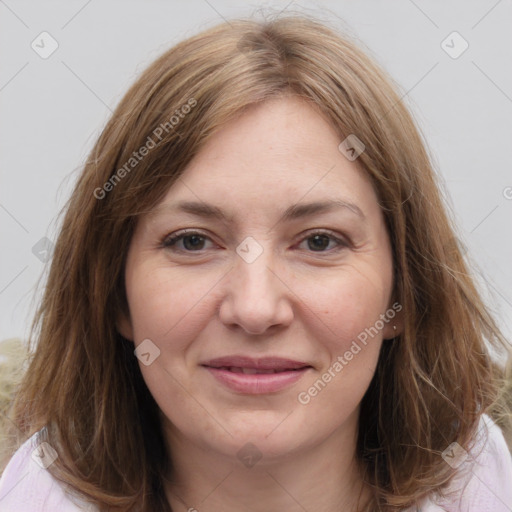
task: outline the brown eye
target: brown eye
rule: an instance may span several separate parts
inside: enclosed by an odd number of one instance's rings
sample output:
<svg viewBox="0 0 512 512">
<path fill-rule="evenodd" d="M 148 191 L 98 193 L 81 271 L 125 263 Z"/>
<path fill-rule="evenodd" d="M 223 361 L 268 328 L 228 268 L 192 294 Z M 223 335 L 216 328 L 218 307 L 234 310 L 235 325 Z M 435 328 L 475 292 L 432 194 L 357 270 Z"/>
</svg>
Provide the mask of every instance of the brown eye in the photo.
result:
<svg viewBox="0 0 512 512">
<path fill-rule="evenodd" d="M 205 242 L 205 238 L 199 235 L 188 235 L 182 237 L 183 247 L 187 250 L 199 250 L 204 248 Z"/>
<path fill-rule="evenodd" d="M 164 247 L 172 250 L 186 252 L 194 252 L 209 248 L 208 243 L 212 244 L 209 238 L 199 233 L 185 233 L 181 232 L 170 236 L 165 239 L 163 243 Z"/>
<path fill-rule="evenodd" d="M 330 239 L 329 235 L 320 234 L 312 236 L 307 239 L 308 244 L 308 248 L 314 251 L 323 251 L 329 247 Z"/>
<path fill-rule="evenodd" d="M 300 248 L 319 253 L 322 252 L 330 253 L 348 246 L 347 242 L 335 236 L 329 232 L 317 232 L 311 234 L 303 239 L 299 245 Z"/>
</svg>

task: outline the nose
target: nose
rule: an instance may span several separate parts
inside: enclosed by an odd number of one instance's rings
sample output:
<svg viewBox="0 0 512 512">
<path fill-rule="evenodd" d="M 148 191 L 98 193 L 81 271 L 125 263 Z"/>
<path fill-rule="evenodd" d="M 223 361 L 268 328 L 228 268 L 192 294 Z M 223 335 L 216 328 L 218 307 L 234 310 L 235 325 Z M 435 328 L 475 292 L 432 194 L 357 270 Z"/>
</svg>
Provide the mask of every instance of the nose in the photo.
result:
<svg viewBox="0 0 512 512">
<path fill-rule="evenodd" d="M 231 328 L 239 328 L 248 334 L 259 335 L 290 325 L 293 319 L 293 294 L 281 279 L 270 259 L 266 257 L 264 252 L 256 261 L 248 263 L 238 256 L 233 269 L 229 274 L 225 284 L 225 289 L 219 311 L 219 316 L 222 323 Z"/>
</svg>

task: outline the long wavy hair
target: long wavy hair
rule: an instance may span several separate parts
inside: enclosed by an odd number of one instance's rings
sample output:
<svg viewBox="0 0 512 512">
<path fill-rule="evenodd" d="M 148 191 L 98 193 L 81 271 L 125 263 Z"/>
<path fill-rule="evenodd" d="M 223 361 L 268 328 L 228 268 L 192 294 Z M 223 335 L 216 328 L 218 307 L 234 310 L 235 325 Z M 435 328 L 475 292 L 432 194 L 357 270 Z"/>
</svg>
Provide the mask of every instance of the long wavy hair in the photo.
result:
<svg viewBox="0 0 512 512">
<path fill-rule="evenodd" d="M 125 257 L 139 216 L 156 204 L 217 129 L 252 105 L 281 95 L 295 95 L 309 102 L 339 134 L 340 142 L 352 133 L 364 142 L 365 150 L 357 160 L 373 183 L 388 229 L 394 260 L 394 296 L 404 309 L 404 331 L 394 341 L 384 343 L 374 378 L 361 404 L 357 456 L 372 495 L 370 510 L 396 511 L 435 491 L 442 492 L 455 473 L 440 455 L 453 440 L 468 448 L 482 414 L 492 412 L 498 397 L 501 372 L 489 355 L 489 347 L 506 343 L 474 286 L 446 208 L 425 144 L 394 83 L 356 44 L 322 22 L 296 15 L 262 21 L 236 20 L 211 28 L 169 49 L 145 70 L 119 103 L 87 160 L 66 207 L 43 298 L 32 329 L 30 364 L 12 406 L 11 417 L 25 437 L 39 430 L 60 455 L 48 470 L 70 489 L 104 510 L 171 511 L 164 492 L 163 476 L 172 470 L 172 459 L 165 449 L 159 410 L 143 380 L 132 345 L 116 331 L 116 321 L 127 309 L 124 282 Z"/>
</svg>

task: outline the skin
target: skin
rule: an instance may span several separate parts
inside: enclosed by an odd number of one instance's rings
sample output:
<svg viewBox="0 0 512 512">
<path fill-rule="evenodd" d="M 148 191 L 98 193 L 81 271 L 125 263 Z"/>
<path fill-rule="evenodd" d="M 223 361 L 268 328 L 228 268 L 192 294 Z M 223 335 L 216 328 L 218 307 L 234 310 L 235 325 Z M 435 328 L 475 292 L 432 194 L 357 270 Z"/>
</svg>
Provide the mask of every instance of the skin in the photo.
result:
<svg viewBox="0 0 512 512">
<path fill-rule="evenodd" d="M 356 161 L 351 162 L 337 149 L 341 138 L 319 113 L 298 97 L 282 97 L 254 106 L 216 133 L 152 212 L 140 219 L 129 249 L 125 275 L 130 317 L 118 320 L 119 331 L 137 345 L 149 338 L 161 353 L 149 366 L 140 364 L 145 381 L 161 410 L 164 430 L 175 470 L 169 477 L 167 492 L 173 510 L 224 511 L 228 510 L 355 511 L 359 492 L 366 495 L 355 460 L 359 405 L 375 371 L 383 339 L 394 337 L 402 328 L 398 317 L 389 323 L 305 406 L 296 397 L 319 379 L 365 328 L 372 326 L 392 306 L 392 255 L 384 220 L 370 181 Z M 240 394 L 219 383 L 200 363 L 208 359 L 235 354 L 257 357 L 275 356 L 304 361 L 312 366 L 297 383 L 279 392 L 259 395 Z M 355 205 L 363 215 L 356 214 L 353 207 L 339 207 L 286 220 L 282 213 L 292 205 L 337 200 Z M 176 210 L 177 202 L 192 201 L 216 206 L 225 213 L 226 220 Z M 250 264 L 238 255 L 236 247 L 250 235 L 264 251 Z M 236 453 L 250 441 L 263 457 L 252 467 L 246 467 Z M 165 247 L 166 238 L 186 228 L 188 237 Z M 334 236 L 311 238 L 320 230 Z M 199 238 L 191 238 L 190 231 L 199 232 Z"/>
</svg>

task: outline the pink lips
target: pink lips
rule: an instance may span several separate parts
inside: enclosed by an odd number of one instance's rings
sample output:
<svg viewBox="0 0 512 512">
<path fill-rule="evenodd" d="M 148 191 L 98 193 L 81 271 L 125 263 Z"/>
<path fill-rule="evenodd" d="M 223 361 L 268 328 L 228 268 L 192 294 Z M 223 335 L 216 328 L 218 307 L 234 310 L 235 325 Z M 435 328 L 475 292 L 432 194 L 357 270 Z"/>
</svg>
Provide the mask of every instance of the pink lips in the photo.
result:
<svg viewBox="0 0 512 512">
<path fill-rule="evenodd" d="M 287 359 L 269 357 L 258 359 L 242 356 L 230 356 L 209 360 L 202 364 L 217 380 L 236 392 L 250 394 L 265 394 L 279 391 L 297 382 L 312 365 L 303 362 Z"/>
</svg>

